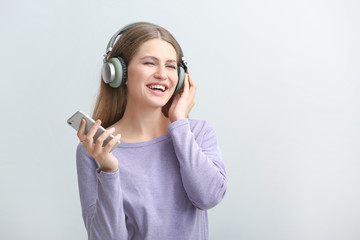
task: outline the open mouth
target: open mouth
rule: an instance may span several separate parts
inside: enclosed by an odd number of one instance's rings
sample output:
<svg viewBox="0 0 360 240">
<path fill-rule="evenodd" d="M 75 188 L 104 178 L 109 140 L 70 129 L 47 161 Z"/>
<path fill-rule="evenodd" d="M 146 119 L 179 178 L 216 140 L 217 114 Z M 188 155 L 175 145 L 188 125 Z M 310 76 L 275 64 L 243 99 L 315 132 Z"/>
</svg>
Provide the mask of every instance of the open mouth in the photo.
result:
<svg viewBox="0 0 360 240">
<path fill-rule="evenodd" d="M 163 85 L 157 84 L 150 84 L 148 85 L 147 86 L 147 87 L 153 90 L 159 91 L 161 92 L 165 92 L 167 89 L 167 87 Z"/>
</svg>

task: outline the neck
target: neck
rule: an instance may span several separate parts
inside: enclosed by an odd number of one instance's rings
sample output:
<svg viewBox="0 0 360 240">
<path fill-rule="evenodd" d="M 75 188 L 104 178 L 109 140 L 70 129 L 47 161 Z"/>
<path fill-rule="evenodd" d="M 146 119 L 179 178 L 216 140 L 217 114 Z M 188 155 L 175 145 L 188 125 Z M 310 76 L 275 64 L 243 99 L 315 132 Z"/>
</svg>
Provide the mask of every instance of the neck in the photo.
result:
<svg viewBox="0 0 360 240">
<path fill-rule="evenodd" d="M 169 119 L 164 116 L 160 108 L 151 108 L 132 104 L 128 102 L 125 112 L 122 118 L 119 122 L 114 125 L 116 131 L 122 135 L 121 140 L 124 142 L 136 142 L 147 141 L 168 133 L 167 128 L 170 123 L 171 123 Z"/>
</svg>

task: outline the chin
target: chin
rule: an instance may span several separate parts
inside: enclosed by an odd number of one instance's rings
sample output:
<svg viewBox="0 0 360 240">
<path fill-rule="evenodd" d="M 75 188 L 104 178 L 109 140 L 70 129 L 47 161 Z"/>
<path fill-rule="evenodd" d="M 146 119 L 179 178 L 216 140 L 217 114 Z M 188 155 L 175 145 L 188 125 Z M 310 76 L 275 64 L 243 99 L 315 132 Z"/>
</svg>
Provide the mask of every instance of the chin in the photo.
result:
<svg viewBox="0 0 360 240">
<path fill-rule="evenodd" d="M 157 101 L 159 102 L 154 102 L 150 105 L 153 107 L 157 108 L 161 108 L 165 106 L 168 102 L 169 101 L 160 101 L 162 102 Z"/>
<path fill-rule="evenodd" d="M 151 99 L 149 99 L 150 104 L 157 107 L 162 107 L 166 105 L 169 101 L 171 98 L 171 96 L 161 96 L 163 97 L 158 98 L 160 97 L 154 97 L 156 98 L 151 97 Z"/>
</svg>

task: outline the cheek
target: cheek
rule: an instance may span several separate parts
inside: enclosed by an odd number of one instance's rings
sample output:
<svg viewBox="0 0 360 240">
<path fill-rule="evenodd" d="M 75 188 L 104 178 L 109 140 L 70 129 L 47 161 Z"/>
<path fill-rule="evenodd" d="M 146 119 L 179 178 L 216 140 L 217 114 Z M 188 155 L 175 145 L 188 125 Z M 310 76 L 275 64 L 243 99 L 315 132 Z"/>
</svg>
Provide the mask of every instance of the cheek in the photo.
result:
<svg viewBox="0 0 360 240">
<path fill-rule="evenodd" d="M 144 78 L 143 73 L 143 72 L 138 70 L 133 67 L 134 68 L 128 68 L 127 76 L 127 80 L 128 86 L 130 85 L 134 86 L 140 84 L 141 84 L 141 80 Z"/>
<path fill-rule="evenodd" d="M 178 76 L 177 71 L 176 73 L 172 73 L 171 75 L 171 79 L 172 85 L 176 86 L 178 82 Z"/>
<path fill-rule="evenodd" d="M 136 79 L 138 71 L 135 71 L 137 70 L 133 68 L 135 67 L 128 67 L 127 70 L 127 80 L 131 80 L 130 81 L 135 78 Z"/>
<path fill-rule="evenodd" d="M 126 84 L 129 92 L 133 92 L 134 89 L 137 89 L 139 84 L 140 84 L 139 81 L 140 76 L 137 75 L 139 74 L 135 71 L 133 71 L 129 70 L 128 72 Z"/>
</svg>

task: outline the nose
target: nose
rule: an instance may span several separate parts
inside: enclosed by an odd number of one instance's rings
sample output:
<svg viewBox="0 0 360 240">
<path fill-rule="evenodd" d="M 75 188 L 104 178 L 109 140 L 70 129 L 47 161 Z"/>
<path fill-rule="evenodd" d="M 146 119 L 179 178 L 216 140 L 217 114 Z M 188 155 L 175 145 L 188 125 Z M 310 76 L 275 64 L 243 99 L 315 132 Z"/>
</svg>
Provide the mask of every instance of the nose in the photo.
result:
<svg viewBox="0 0 360 240">
<path fill-rule="evenodd" d="M 159 66 L 154 74 L 154 77 L 157 79 L 161 80 L 165 80 L 167 79 L 167 75 L 164 68 L 165 67 Z"/>
</svg>

